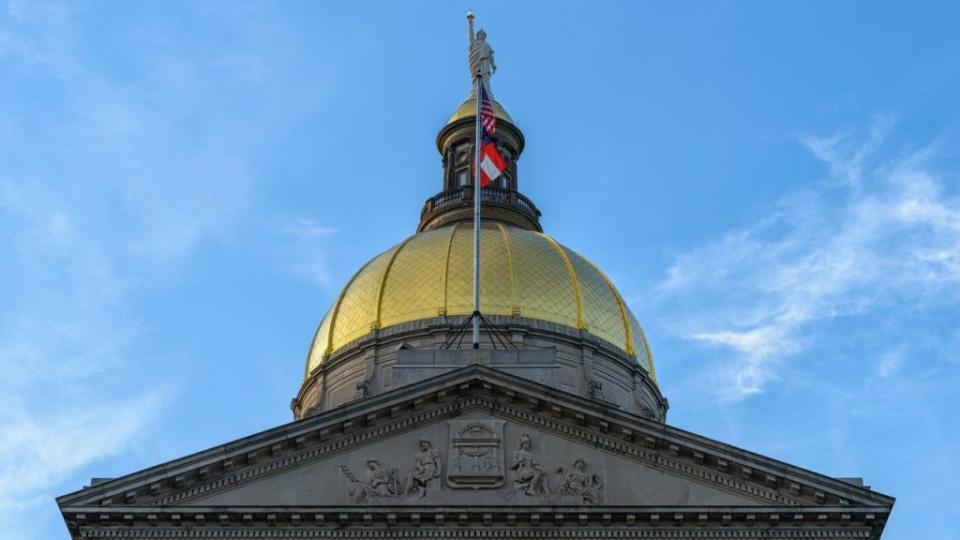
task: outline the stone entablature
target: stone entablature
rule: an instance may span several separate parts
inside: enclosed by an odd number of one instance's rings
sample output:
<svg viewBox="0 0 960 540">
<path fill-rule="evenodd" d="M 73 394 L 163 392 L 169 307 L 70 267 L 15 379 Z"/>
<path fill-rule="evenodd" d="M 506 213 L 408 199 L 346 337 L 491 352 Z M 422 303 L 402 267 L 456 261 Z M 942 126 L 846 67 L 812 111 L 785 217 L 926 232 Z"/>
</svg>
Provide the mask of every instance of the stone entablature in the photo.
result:
<svg viewBox="0 0 960 540">
<path fill-rule="evenodd" d="M 462 321 L 464 317 L 442 317 L 415 321 L 377 330 L 343 347 L 310 374 L 291 404 L 295 419 L 326 411 L 361 398 L 373 396 L 473 362 L 506 370 L 516 375 L 561 389 L 572 394 L 605 401 L 626 411 L 665 422 L 668 404 L 649 374 L 631 358 L 608 343 L 589 334 L 563 325 L 521 317 L 488 316 L 520 351 L 493 350 L 485 333 L 477 359 L 469 362 L 455 359 L 456 355 L 474 355 L 474 350 L 442 350 L 442 346 Z M 422 376 L 412 376 L 413 364 L 403 362 L 404 352 L 422 351 L 427 354 L 435 354 L 438 360 L 431 363 L 433 370 L 421 365 Z M 538 369 L 524 369 L 519 357 L 537 357 Z M 546 368 L 554 379 L 544 379 Z M 517 361 L 506 361 L 512 355 Z"/>
<path fill-rule="evenodd" d="M 796 528 L 843 526 L 846 535 L 860 526 L 879 531 L 893 500 L 869 490 L 815 474 L 513 376 L 481 366 L 468 367 L 132 475 L 105 482 L 57 500 L 73 530 L 122 528 L 136 538 L 143 522 L 157 527 L 211 525 L 252 527 L 264 523 L 278 531 L 290 526 L 322 527 L 325 532 L 328 525 L 406 527 L 420 525 L 497 526 L 507 524 L 558 526 L 585 523 L 630 528 L 630 536 L 652 527 L 686 528 L 721 527 Z M 505 473 L 502 486 L 492 481 L 490 490 L 464 489 L 450 482 L 450 462 L 458 443 L 496 444 L 502 452 L 493 456 Z M 341 465 L 358 472 L 367 460 L 378 459 L 384 469 L 398 468 L 392 496 L 357 501 L 351 498 L 349 479 L 336 472 Z M 643 472 L 642 482 L 682 482 L 705 500 L 742 501 L 736 505 L 652 504 L 664 486 L 629 494 L 616 487 L 619 476 Z M 302 481 L 322 482 L 321 494 L 337 497 L 322 505 L 278 504 L 276 484 L 293 493 Z M 491 425 L 503 421 L 503 435 L 494 427 L 492 436 L 462 432 L 470 422 Z M 475 498 L 478 504 L 454 506 L 455 501 Z M 585 461 L 581 473 L 576 467 L 576 459 Z M 243 509 L 228 501 L 243 501 Z M 369 478 L 353 475 L 363 483 Z"/>
<path fill-rule="evenodd" d="M 497 507 L 444 508 L 428 510 L 397 507 L 381 507 L 359 511 L 352 507 L 330 508 L 303 507 L 275 509 L 270 508 L 174 507 L 161 512 L 143 508 L 132 508 L 125 511 L 88 514 L 65 512 L 72 531 L 82 532 L 84 538 L 458 538 L 694 538 L 704 539 L 755 538 L 761 539 L 788 538 L 820 539 L 877 538 L 881 526 L 879 509 L 866 508 L 844 509 L 802 509 L 786 514 L 775 508 L 760 508 L 747 511 L 741 508 L 674 508 L 618 507 L 596 508 L 558 507 L 547 510 Z"/>
</svg>

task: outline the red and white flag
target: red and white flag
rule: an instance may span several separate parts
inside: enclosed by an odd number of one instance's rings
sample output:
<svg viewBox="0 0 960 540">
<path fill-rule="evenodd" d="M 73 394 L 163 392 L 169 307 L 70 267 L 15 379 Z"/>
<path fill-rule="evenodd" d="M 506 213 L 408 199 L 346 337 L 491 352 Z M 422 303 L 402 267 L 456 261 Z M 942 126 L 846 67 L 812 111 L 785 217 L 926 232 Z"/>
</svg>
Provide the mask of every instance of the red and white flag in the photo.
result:
<svg viewBox="0 0 960 540">
<path fill-rule="evenodd" d="M 496 117 L 491 103 L 482 84 L 479 86 L 480 98 L 480 121 L 482 128 L 482 141 L 480 153 L 480 188 L 486 188 L 495 180 L 507 170 L 507 163 L 499 153 L 491 138 L 496 129 Z"/>
<path fill-rule="evenodd" d="M 481 188 L 486 188 L 495 180 L 507 170 L 507 163 L 498 152 L 494 143 L 490 139 L 485 137 L 481 146 L 480 163 L 480 184 Z"/>
</svg>

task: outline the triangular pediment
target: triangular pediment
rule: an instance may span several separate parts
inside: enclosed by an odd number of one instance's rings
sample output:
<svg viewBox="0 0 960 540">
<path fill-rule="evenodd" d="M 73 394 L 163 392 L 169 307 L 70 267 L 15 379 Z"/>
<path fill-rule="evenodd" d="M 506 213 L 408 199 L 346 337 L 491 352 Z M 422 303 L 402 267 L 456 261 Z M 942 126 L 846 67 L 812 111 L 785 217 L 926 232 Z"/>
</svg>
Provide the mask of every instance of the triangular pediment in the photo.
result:
<svg viewBox="0 0 960 540">
<path fill-rule="evenodd" d="M 365 508 L 388 507 L 543 507 L 752 508 L 769 512 L 771 508 L 834 507 L 890 509 L 892 498 L 621 411 L 605 403 L 585 399 L 481 366 L 468 367 L 114 480 L 110 480 L 57 499 L 65 512 L 124 510 L 149 512 L 151 508 L 228 507 Z"/>
<path fill-rule="evenodd" d="M 677 476 L 671 472 L 618 453 L 593 446 L 562 427 L 558 431 L 508 415 L 499 415 L 486 403 L 478 403 L 467 397 L 451 401 L 451 410 L 425 421 L 419 419 L 411 425 L 400 425 L 350 447 L 344 447 L 290 469 L 226 489 L 192 497 L 183 503 L 207 506 L 345 506 L 353 505 L 428 506 L 446 505 L 461 506 L 535 505 L 566 506 L 625 505 L 664 506 L 725 506 L 764 505 L 766 501 Z"/>
</svg>

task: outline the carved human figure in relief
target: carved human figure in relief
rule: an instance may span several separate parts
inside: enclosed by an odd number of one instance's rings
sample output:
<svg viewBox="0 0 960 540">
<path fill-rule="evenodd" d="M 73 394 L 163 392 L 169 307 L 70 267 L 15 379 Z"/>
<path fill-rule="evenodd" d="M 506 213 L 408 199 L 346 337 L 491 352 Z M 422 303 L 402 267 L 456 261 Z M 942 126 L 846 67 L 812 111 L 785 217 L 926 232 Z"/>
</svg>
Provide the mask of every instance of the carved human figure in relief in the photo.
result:
<svg viewBox="0 0 960 540">
<path fill-rule="evenodd" d="M 561 495 L 575 496 L 582 497 L 583 501 L 588 503 L 595 504 L 600 503 L 599 491 L 603 485 L 599 475 L 595 474 L 588 475 L 585 471 L 586 467 L 586 462 L 582 459 L 577 459 L 574 463 L 573 467 L 564 477 L 557 493 Z M 560 468 L 557 472 L 562 474 L 564 469 Z"/>
<path fill-rule="evenodd" d="M 514 486 L 514 491 L 530 496 L 540 496 L 546 494 L 546 481 L 542 467 L 536 463 L 530 450 L 531 442 L 530 436 L 524 433 L 521 437 L 519 448 L 512 453 L 510 468 L 515 471 Z"/>
<path fill-rule="evenodd" d="M 339 466 L 340 471 L 350 482 L 347 489 L 347 495 L 357 504 L 369 503 L 371 498 L 384 497 L 395 497 L 401 495 L 403 486 L 399 480 L 397 469 L 387 471 L 377 459 L 366 460 L 366 481 L 362 480 L 352 473 L 348 467 L 344 465 Z"/>
<path fill-rule="evenodd" d="M 430 441 L 423 439 L 419 439 L 419 451 L 415 459 L 414 468 L 407 482 L 405 490 L 406 495 L 417 495 L 423 498 L 427 492 L 427 487 L 431 480 L 440 477 L 442 468 L 442 462 L 439 450 L 435 449 Z"/>
<path fill-rule="evenodd" d="M 475 79 L 478 73 L 482 76 L 483 85 L 488 97 L 492 97 L 490 82 L 491 77 L 497 68 L 494 57 L 494 51 L 486 40 L 486 33 L 482 28 L 474 35 L 473 22 L 474 17 L 472 12 L 467 14 L 468 24 L 469 43 L 468 50 L 468 61 L 471 77 Z"/>
<path fill-rule="evenodd" d="M 368 484 L 373 494 L 377 496 L 394 496 L 399 492 L 398 488 L 397 471 L 398 470 L 394 469 L 388 472 L 381 464 L 378 460 L 368 460 L 367 463 L 368 470 L 367 471 Z"/>
</svg>

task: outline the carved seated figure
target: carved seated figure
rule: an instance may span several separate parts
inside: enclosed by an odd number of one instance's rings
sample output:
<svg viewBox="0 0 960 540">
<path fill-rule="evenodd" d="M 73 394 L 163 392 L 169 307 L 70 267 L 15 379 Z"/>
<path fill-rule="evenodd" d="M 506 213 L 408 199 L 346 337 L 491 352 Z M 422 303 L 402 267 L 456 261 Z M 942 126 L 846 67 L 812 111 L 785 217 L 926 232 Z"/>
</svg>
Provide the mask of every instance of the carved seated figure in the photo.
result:
<svg viewBox="0 0 960 540">
<path fill-rule="evenodd" d="M 425 439 L 420 439 L 419 444 L 420 450 L 415 459 L 414 468 L 408 480 L 404 491 L 406 495 L 417 495 L 422 498 L 426 495 L 428 483 L 432 480 L 440 477 L 442 468 L 442 462 L 439 451 L 433 448 L 431 442 Z"/>
<path fill-rule="evenodd" d="M 370 498 L 381 497 L 393 497 L 399 495 L 403 489 L 398 477 L 397 468 L 387 471 L 378 460 L 367 460 L 366 481 L 362 481 L 358 478 L 345 466 L 339 466 L 342 472 L 351 483 L 348 489 L 348 494 L 355 503 L 368 503 Z"/>
<path fill-rule="evenodd" d="M 390 491 L 391 483 L 391 475 L 383 467 L 378 460 L 368 460 L 367 463 L 368 470 L 367 471 L 368 484 L 371 494 L 377 496 L 387 496 L 391 495 Z"/>
<path fill-rule="evenodd" d="M 534 461 L 532 453 L 530 452 L 531 442 L 530 437 L 523 433 L 518 450 L 513 452 L 510 468 L 515 471 L 514 486 L 514 491 L 530 496 L 543 496 L 546 492 L 546 479 L 542 467 Z"/>
<path fill-rule="evenodd" d="M 602 482 L 597 474 L 587 475 L 585 471 L 586 464 L 583 459 L 577 459 L 574 464 L 574 468 L 566 474 L 557 493 L 563 495 L 582 497 L 584 502 L 596 504 L 600 502 L 599 497 L 599 491 L 602 486 Z M 562 468 L 558 472 L 562 472 Z"/>
</svg>

